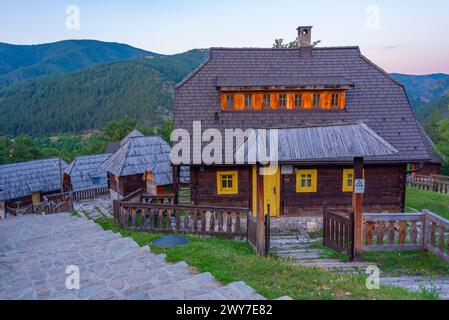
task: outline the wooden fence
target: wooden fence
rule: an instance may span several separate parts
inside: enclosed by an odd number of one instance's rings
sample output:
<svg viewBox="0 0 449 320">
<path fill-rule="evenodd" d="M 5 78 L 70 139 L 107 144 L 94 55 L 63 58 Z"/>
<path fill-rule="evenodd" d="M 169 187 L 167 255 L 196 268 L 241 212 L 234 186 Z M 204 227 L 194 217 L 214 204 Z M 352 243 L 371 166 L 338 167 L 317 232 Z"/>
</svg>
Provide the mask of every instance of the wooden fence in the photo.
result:
<svg viewBox="0 0 449 320">
<path fill-rule="evenodd" d="M 102 187 L 100 188 L 96 188 L 85 190 L 77 191 L 73 191 L 72 193 L 72 197 L 73 201 L 77 201 L 93 199 L 101 197 L 107 195 L 109 195 L 109 191 L 108 187 Z"/>
<path fill-rule="evenodd" d="M 144 200 L 146 197 L 147 203 L 141 202 L 126 202 L 114 200 L 113 211 L 114 219 L 122 228 L 132 230 L 138 230 L 153 233 L 167 233 L 190 234 L 212 236 L 220 236 L 230 238 L 240 237 L 245 238 L 246 232 L 242 227 L 241 219 L 247 216 L 249 210 L 245 208 L 215 207 L 209 206 L 179 205 L 155 203 L 154 200 L 162 200 L 154 198 L 164 198 L 144 195 Z M 169 202 L 172 196 L 170 196 L 164 200 Z"/>
<path fill-rule="evenodd" d="M 345 254 L 352 258 L 353 256 L 354 234 L 353 230 L 354 226 L 353 215 L 346 216 L 342 214 L 337 213 L 326 210 L 324 210 L 323 221 L 323 244 L 328 247 L 334 250 Z"/>
<path fill-rule="evenodd" d="M 413 174 L 408 177 L 407 184 L 408 186 L 417 188 L 423 190 L 432 191 L 440 193 L 449 193 L 449 177 L 440 175 L 432 175 L 428 176 L 424 175 Z"/>
<path fill-rule="evenodd" d="M 428 250 L 449 262 L 449 237 L 447 233 L 449 230 L 449 221 L 425 209 L 422 213 L 376 214 L 363 214 L 364 228 L 364 250 L 369 251 L 417 250 Z"/>
</svg>

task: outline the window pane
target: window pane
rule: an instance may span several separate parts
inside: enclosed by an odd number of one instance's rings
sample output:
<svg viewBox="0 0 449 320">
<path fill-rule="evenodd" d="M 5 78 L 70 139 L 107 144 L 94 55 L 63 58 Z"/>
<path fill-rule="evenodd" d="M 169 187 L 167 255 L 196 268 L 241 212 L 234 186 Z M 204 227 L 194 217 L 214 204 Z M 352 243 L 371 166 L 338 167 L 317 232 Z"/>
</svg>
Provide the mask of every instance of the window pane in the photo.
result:
<svg viewBox="0 0 449 320">
<path fill-rule="evenodd" d="M 271 95 L 267 94 L 265 94 L 263 98 L 263 105 L 265 108 L 269 108 L 270 107 L 271 99 Z"/>
<path fill-rule="evenodd" d="M 320 98 L 321 98 L 320 94 L 313 94 L 313 107 L 319 107 L 321 104 Z"/>
<path fill-rule="evenodd" d="M 245 97 L 245 108 L 251 108 L 252 106 L 252 94 L 246 94 Z"/>
<path fill-rule="evenodd" d="M 232 95 L 228 95 L 227 98 L 227 107 L 229 108 L 233 108 L 234 106 L 234 96 Z"/>
<path fill-rule="evenodd" d="M 279 94 L 279 107 L 286 107 L 287 96 L 285 94 L 281 94 L 280 96 Z"/>
<path fill-rule="evenodd" d="M 295 107 L 299 108 L 302 107 L 302 95 L 300 94 L 296 94 L 295 97 Z"/>
</svg>

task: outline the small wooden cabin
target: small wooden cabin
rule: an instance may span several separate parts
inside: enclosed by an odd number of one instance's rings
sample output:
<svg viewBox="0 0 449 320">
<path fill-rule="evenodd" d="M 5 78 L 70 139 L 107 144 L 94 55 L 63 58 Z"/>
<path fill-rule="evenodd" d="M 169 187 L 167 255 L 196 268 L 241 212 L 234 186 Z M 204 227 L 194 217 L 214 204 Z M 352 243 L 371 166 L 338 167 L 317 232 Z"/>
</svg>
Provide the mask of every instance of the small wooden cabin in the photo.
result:
<svg viewBox="0 0 449 320">
<path fill-rule="evenodd" d="M 40 203 L 45 195 L 53 194 L 61 192 L 63 171 L 67 168 L 67 164 L 63 159 L 56 158 L 50 159 L 3 165 L 0 166 L 0 204 L 0 210 L 17 209 L 23 208 L 29 206 L 34 203 Z"/>
<path fill-rule="evenodd" d="M 111 154 L 102 154 L 98 155 L 91 155 L 78 157 L 64 170 L 64 191 L 79 191 L 92 189 L 106 187 L 108 186 L 107 175 L 106 171 L 102 170 L 101 165 L 105 160 L 111 156 Z"/>
<path fill-rule="evenodd" d="M 330 47 L 320 48 L 312 45 L 312 26 L 298 27 L 299 47 L 290 49 L 258 48 L 212 48 L 208 60 L 175 87 L 174 128 L 188 130 L 193 141 L 193 122 L 201 122 L 202 132 L 208 129 L 218 129 L 224 138 L 226 129 L 272 129 L 337 126 L 357 123 L 363 124 L 399 152 L 392 154 L 365 158 L 365 176 L 366 182 L 365 211 L 370 212 L 399 212 L 404 210 L 407 164 L 431 163 L 431 151 L 415 118 L 404 87 L 363 55 L 358 47 Z M 341 157 L 316 160 L 305 159 L 300 153 L 297 158 L 287 159 L 281 164 L 277 174 L 265 183 L 264 199 L 275 198 L 272 213 L 276 215 L 321 216 L 324 207 L 337 211 L 346 211 L 350 206 L 354 177 L 351 159 Z M 198 147 L 193 152 L 189 162 L 181 163 L 190 166 L 193 203 L 200 205 L 219 205 L 245 207 L 251 208 L 255 192 L 253 167 L 249 166 L 230 164 L 226 166 L 192 162 Z M 304 136 L 292 142 L 290 151 L 299 150 L 301 145 L 309 141 L 315 141 L 314 148 L 324 151 L 333 149 L 332 139 L 323 144 L 312 135 Z M 210 142 L 202 142 L 203 148 Z"/>
<path fill-rule="evenodd" d="M 170 163 L 170 155 L 171 149 L 170 145 L 158 136 L 153 136 L 149 137 L 131 137 L 112 155 L 102 164 L 101 168 L 107 172 L 108 180 L 108 185 L 111 192 L 112 199 L 122 198 L 140 189 L 146 189 L 146 173 L 148 169 L 156 168 L 156 179 L 165 183 L 157 186 L 166 189 L 171 188 L 172 180 L 159 178 L 166 174 L 158 171 L 162 169 L 161 163 Z"/>
</svg>

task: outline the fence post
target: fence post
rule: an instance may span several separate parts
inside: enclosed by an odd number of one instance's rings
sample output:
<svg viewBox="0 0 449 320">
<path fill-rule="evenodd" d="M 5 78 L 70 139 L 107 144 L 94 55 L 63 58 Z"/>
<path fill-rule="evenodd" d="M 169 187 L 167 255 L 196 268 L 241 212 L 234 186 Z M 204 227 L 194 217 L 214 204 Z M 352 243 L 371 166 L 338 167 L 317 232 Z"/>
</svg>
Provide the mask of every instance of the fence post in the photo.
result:
<svg viewBox="0 0 449 320">
<path fill-rule="evenodd" d="M 117 224 L 119 224 L 119 201 L 117 200 L 113 200 L 113 214 L 114 222 Z"/>
<path fill-rule="evenodd" d="M 423 215 L 421 235 L 421 246 L 423 250 L 426 248 L 427 240 L 427 227 L 428 215 L 428 211 L 424 209 L 423 211 Z"/>
<path fill-rule="evenodd" d="M 268 204 L 267 207 L 267 215 L 265 221 L 265 254 L 267 255 L 269 254 L 271 245 L 270 242 L 271 241 L 270 236 L 271 231 L 270 226 L 270 214 L 271 216 L 270 209 L 270 204 Z"/>
</svg>

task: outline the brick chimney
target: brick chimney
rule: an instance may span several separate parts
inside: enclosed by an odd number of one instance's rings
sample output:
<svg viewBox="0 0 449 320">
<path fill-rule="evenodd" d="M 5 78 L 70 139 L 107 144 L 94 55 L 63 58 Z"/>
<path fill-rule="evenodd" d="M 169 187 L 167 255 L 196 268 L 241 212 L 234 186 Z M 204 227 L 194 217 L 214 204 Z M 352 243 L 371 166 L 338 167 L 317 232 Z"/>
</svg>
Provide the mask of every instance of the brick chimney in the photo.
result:
<svg viewBox="0 0 449 320">
<path fill-rule="evenodd" d="M 301 26 L 297 28 L 298 32 L 298 44 L 301 57 L 302 56 L 311 56 L 312 54 L 312 26 Z"/>
</svg>

